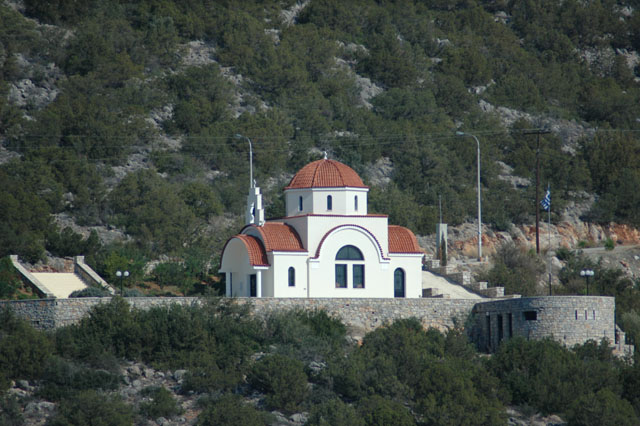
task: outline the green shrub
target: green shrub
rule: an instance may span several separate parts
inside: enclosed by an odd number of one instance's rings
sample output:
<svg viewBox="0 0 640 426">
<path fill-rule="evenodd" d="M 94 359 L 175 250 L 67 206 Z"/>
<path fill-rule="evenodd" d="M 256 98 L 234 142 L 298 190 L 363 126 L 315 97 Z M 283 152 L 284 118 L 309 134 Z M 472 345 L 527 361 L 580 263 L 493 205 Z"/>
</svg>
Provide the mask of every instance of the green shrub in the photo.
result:
<svg viewBox="0 0 640 426">
<path fill-rule="evenodd" d="M 503 286 L 505 289 L 505 294 L 520 294 L 524 296 L 532 296 L 538 294 L 537 283 L 539 278 L 544 271 L 544 265 L 538 256 L 534 253 L 528 252 L 512 243 L 501 246 L 494 255 L 494 266 L 485 274 L 480 279 L 489 282 L 491 286 Z"/>
<path fill-rule="evenodd" d="M 16 317 L 9 308 L 0 309 L 0 356 L 0 375 L 8 379 L 39 379 L 47 360 L 51 355 L 53 347 L 50 340 L 46 334 L 33 328 L 23 320 Z"/>
<path fill-rule="evenodd" d="M 638 424 L 638 419 L 631 404 L 614 393 L 609 389 L 602 389 L 594 393 L 592 392 L 583 395 L 575 399 L 568 409 L 565 417 L 569 425 L 592 426 L 630 426 Z"/>
<path fill-rule="evenodd" d="M 218 400 L 207 404 L 205 408 L 198 417 L 196 425 L 201 426 L 215 426 L 219 425 L 234 426 L 263 426 L 271 423 L 265 413 L 260 412 L 250 405 L 244 403 L 239 396 L 229 394 L 225 394 Z"/>
<path fill-rule="evenodd" d="M 407 408 L 400 403 L 383 398 L 377 395 L 365 398 L 359 401 L 357 411 L 367 426 L 382 426 L 386 425 L 403 426 L 411 426 L 416 424 L 415 420 Z"/>
<path fill-rule="evenodd" d="M 66 398 L 80 391 L 85 391 L 90 389 L 107 391 L 117 389 L 121 381 L 121 375 L 101 369 L 89 368 L 59 357 L 53 356 L 47 360 L 46 366 L 42 375 L 42 385 L 38 392 L 39 395 L 46 399 L 56 401 Z"/>
<path fill-rule="evenodd" d="M 365 422 L 361 416 L 359 416 L 354 407 L 345 403 L 338 399 L 334 399 L 325 403 L 313 406 L 309 414 L 308 420 L 306 424 L 308 426 L 340 426 L 344 425 L 357 426 L 364 426 Z"/>
<path fill-rule="evenodd" d="M 614 250 L 615 246 L 615 242 L 611 238 L 607 238 L 604 243 L 604 246 L 605 250 L 609 251 Z"/>
<path fill-rule="evenodd" d="M 95 297 L 109 297 L 112 295 L 106 290 L 101 288 L 95 287 L 88 287 L 81 290 L 77 290 L 73 292 L 69 296 L 69 298 L 74 298 Z"/>
<path fill-rule="evenodd" d="M 172 395 L 166 388 L 153 386 L 144 388 L 141 392 L 141 396 L 149 397 L 150 401 L 141 403 L 139 409 L 142 415 L 150 419 L 155 419 L 160 417 L 171 418 L 182 413 L 182 408 Z"/>
<path fill-rule="evenodd" d="M 5 395 L 0 395 L 0 425 L 7 426 L 21 426 L 24 424 L 24 420 L 21 407 L 17 397 L 10 395 Z"/>
<path fill-rule="evenodd" d="M 269 407 L 273 409 L 282 409 L 286 411 L 293 412 L 297 410 L 299 406 L 308 394 L 307 377 L 304 371 L 304 366 L 300 361 L 276 354 L 266 356 L 255 363 L 248 378 L 249 382 L 257 389 L 262 392 L 266 393 L 266 402 Z"/>
<path fill-rule="evenodd" d="M 132 407 L 123 402 L 119 397 L 106 395 L 93 390 L 89 390 L 85 392 L 79 392 L 67 399 L 62 400 L 57 406 L 56 414 L 48 421 L 47 425 L 54 426 L 84 426 L 88 425 L 97 426 L 129 426 L 133 424 L 134 418 Z"/>
<path fill-rule="evenodd" d="M 9 257 L 5 257 L 0 260 L 0 299 L 8 299 L 12 298 L 15 292 L 20 286 L 20 280 L 18 275 Z"/>
<path fill-rule="evenodd" d="M 269 343 L 275 344 L 279 353 L 298 359 L 304 362 L 313 361 L 322 361 L 341 352 L 346 342 L 346 328 L 340 320 L 331 317 L 324 311 L 289 310 L 270 315 L 266 322 L 266 330 Z"/>
</svg>

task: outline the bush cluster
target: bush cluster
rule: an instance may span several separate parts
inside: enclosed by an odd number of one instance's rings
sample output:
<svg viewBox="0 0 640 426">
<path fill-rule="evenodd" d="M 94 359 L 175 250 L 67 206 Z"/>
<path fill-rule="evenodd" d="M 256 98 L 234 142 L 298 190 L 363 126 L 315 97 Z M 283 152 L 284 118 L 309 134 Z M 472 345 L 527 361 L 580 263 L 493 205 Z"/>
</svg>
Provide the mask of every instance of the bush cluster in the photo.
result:
<svg viewBox="0 0 640 426">
<path fill-rule="evenodd" d="M 37 384 L 37 396 L 56 402 L 59 408 L 51 423 L 79 425 L 98 415 L 106 425 L 130 424 L 134 418 L 170 418 L 180 414 L 181 407 L 165 387 L 151 387 L 142 390 L 143 401 L 136 408 L 109 394 L 121 385 L 120 368 L 121 360 L 144 362 L 159 368 L 189 370 L 180 389 L 202 395 L 199 401 L 202 411 L 196 424 L 270 424 L 274 419 L 267 413 L 272 410 L 289 414 L 306 410 L 309 425 L 345 424 L 364 425 L 394 424 L 403 425 L 506 424 L 505 405 L 514 405 L 548 414 L 559 414 L 571 424 L 637 424 L 640 413 L 640 368 L 613 358 L 608 342 L 589 342 L 570 350 L 551 340 L 529 341 L 517 337 L 503 344 L 492 358 L 480 356 L 459 328 L 443 334 L 433 329 L 425 330 L 417 319 L 399 320 L 367 334 L 359 346 L 347 341 L 343 324 L 322 312 L 291 311 L 275 314 L 263 322 L 252 318 L 247 310 L 213 300 L 203 306 L 160 308 L 143 311 L 133 310 L 120 297 L 94 308 L 87 319 L 49 334 L 36 331 L 4 310 L 0 328 L 0 382 L 5 388 L 10 380 L 28 379 Z M 20 421 L 19 402 L 5 396 L 0 418 L 4 422 Z M 254 398 L 259 395 L 256 405 L 248 404 L 243 397 Z M 314 349 L 302 350 L 308 344 Z"/>
</svg>

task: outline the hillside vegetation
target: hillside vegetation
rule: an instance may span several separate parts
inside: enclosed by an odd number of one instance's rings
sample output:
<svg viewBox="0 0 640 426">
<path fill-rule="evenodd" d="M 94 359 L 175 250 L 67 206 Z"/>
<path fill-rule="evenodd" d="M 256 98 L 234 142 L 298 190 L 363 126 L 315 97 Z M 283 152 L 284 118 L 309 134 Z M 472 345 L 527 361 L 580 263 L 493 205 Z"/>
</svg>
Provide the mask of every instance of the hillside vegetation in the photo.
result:
<svg viewBox="0 0 640 426">
<path fill-rule="evenodd" d="M 640 367 L 613 358 L 608 344 L 589 342 L 570 350 L 551 340 L 531 342 L 519 337 L 504 343 L 491 359 L 478 354 L 462 331 L 455 328 L 444 334 L 434 329 L 425 330 L 417 319 L 400 320 L 367 334 L 360 345 L 347 341 L 345 325 L 323 312 L 279 312 L 260 322 L 245 309 L 214 298 L 200 307 L 154 308 L 148 311 L 132 310 L 122 298 L 97 307 L 78 324 L 47 334 L 35 330 L 6 311 L 0 311 L 0 391 L 8 389 L 10 380 L 19 381 L 30 397 L 20 397 L 20 388 L 0 394 L 0 423 L 15 425 L 32 418 L 33 410 L 21 411 L 26 403 L 55 402 L 55 410 L 49 410 L 47 425 L 87 425 L 92 419 L 106 425 L 144 424 L 159 417 L 176 420 L 174 424 L 222 425 L 253 425 L 280 424 L 274 416 L 286 417 L 299 412 L 297 425 L 507 425 L 506 405 L 519 406 L 523 412 L 561 415 L 571 425 L 637 425 L 640 412 Z M 182 372 L 176 386 L 146 387 L 129 379 L 126 370 L 131 361 L 141 362 L 169 378 Z M 183 410 L 178 401 L 198 400 L 185 422 L 178 419 Z M 144 371 L 147 378 L 154 372 Z M 125 402 L 135 396 L 134 403 Z"/>
<path fill-rule="evenodd" d="M 3 1 L 0 5 L 0 141 L 3 147 L 0 169 L 0 256 L 14 253 L 33 263 L 48 253 L 57 256 L 81 254 L 109 281 L 118 267 L 132 270 L 132 282 L 142 279 L 144 262 L 166 255 L 175 261 L 159 273 L 158 281 L 179 277 L 186 293 L 198 282 L 207 281 L 226 238 L 238 229 L 248 180 L 247 143 L 238 134 L 253 140 L 255 175 L 266 196 L 268 218 L 285 213 L 281 191 L 292 173 L 324 152 L 356 169 L 371 185 L 370 210 L 389 214 L 389 220 L 423 235 L 434 231 L 440 195 L 445 222 L 456 225 L 475 216 L 475 144 L 472 138 L 455 137 L 456 129 L 476 134 L 482 143 L 483 218 L 496 229 L 505 230 L 513 224 L 530 223 L 535 213 L 533 185 L 517 188 L 498 177 L 504 172 L 498 161 L 508 164 L 516 176 L 532 178 L 535 164 L 535 138 L 524 131 L 553 124 L 555 132 L 541 137 L 541 182 L 551 183 L 555 213 L 579 190 L 594 193 L 598 198 L 587 219 L 640 225 L 640 121 L 640 95 L 636 52 L 640 46 L 639 2 L 526 0 L 350 1 L 327 0 L 295 1 L 71 1 Z M 96 235 L 82 235 L 58 223 L 67 217 L 87 229 L 121 229 L 132 238 L 108 244 Z M 392 166 L 388 184 L 372 178 L 377 162 L 383 158 Z M 513 108 L 518 119 L 504 121 L 496 107 Z M 564 137 L 562 123 L 580 129 L 573 137 Z"/>
</svg>

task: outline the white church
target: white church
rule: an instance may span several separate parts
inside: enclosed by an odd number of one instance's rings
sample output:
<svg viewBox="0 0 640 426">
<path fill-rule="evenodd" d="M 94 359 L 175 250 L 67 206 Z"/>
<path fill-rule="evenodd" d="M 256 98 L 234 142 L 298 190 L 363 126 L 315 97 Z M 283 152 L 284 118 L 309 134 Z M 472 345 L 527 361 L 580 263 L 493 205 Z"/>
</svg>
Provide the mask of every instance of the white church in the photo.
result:
<svg viewBox="0 0 640 426">
<path fill-rule="evenodd" d="M 422 296 L 422 259 L 424 254 L 418 244 L 415 235 L 408 229 L 400 226 L 388 225 L 388 216 L 367 213 L 367 197 L 368 189 L 355 171 L 346 165 L 326 158 L 305 165 L 294 177 L 285 189 L 286 217 L 265 221 L 260 190 L 252 180 L 247 202 L 246 225 L 239 233 L 228 240 L 223 249 L 220 272 L 226 274 L 226 297 L 355 298 L 417 298 Z"/>
</svg>

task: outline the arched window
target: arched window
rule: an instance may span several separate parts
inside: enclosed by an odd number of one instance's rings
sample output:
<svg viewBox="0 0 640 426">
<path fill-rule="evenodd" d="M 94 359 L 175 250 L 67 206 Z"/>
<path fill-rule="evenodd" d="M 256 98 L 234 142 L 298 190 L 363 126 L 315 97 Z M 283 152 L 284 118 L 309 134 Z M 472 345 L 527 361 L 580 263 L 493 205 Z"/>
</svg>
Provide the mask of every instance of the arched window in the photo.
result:
<svg viewBox="0 0 640 426">
<path fill-rule="evenodd" d="M 336 256 L 336 260 L 364 260 L 362 253 L 358 248 L 352 245 L 348 245 L 341 248 L 338 252 Z"/>
<path fill-rule="evenodd" d="M 353 288 L 365 288 L 365 272 L 364 257 L 361 251 L 356 246 L 348 245 L 341 248 L 336 254 L 335 277 L 336 288 L 348 288 L 348 282 L 351 281 Z"/>
<path fill-rule="evenodd" d="M 358 198 L 357 194 L 354 198 L 354 210 L 357 211 L 358 211 Z"/>
<path fill-rule="evenodd" d="M 303 209 L 303 197 L 301 196 L 299 196 L 299 211 L 302 211 Z"/>
<path fill-rule="evenodd" d="M 290 287 L 294 287 L 295 285 L 295 270 L 293 267 L 289 267 L 288 270 L 288 284 Z"/>
<path fill-rule="evenodd" d="M 394 272 L 394 297 L 399 298 L 405 298 L 405 272 L 401 268 L 397 268 Z"/>
<path fill-rule="evenodd" d="M 332 197 L 333 196 L 329 195 L 327 197 L 327 210 L 330 211 L 332 210 Z"/>
</svg>

